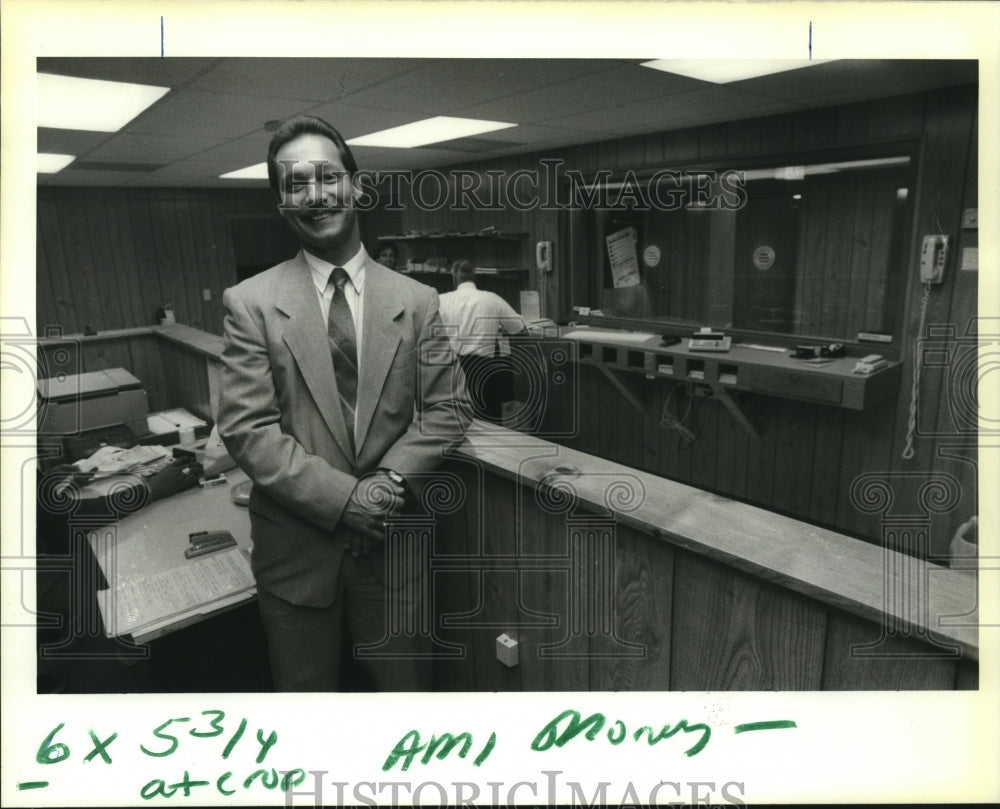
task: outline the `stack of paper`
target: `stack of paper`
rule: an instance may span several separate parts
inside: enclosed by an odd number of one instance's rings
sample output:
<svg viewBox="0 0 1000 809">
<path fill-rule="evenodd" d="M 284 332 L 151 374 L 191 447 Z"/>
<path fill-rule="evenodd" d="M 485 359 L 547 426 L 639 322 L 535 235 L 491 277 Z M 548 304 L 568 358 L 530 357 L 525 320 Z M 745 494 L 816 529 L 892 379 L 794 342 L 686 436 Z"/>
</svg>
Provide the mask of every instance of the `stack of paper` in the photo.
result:
<svg viewBox="0 0 1000 809">
<path fill-rule="evenodd" d="M 255 584 L 248 560 L 239 547 L 185 561 L 175 568 L 121 582 L 116 588 L 97 592 L 97 598 L 108 637 L 148 634 L 164 626 L 182 621 L 185 617 L 214 611 L 230 604 L 250 597 L 254 593 Z"/>
<path fill-rule="evenodd" d="M 176 431 L 182 428 L 191 427 L 195 428 L 206 426 L 206 422 L 183 408 L 176 408 L 147 415 L 148 428 L 150 432 L 158 435 Z"/>
</svg>

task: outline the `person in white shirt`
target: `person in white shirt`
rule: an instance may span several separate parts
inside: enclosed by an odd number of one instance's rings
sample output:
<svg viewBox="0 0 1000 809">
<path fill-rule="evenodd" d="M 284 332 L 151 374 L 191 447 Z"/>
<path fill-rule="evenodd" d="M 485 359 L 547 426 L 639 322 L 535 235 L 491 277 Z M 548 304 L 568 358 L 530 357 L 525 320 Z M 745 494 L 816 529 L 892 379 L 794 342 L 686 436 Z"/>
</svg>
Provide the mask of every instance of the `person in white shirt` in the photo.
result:
<svg viewBox="0 0 1000 809">
<path fill-rule="evenodd" d="M 476 416 L 497 423 L 501 418 L 502 403 L 512 398 L 513 377 L 508 337 L 525 333 L 526 325 L 521 316 L 498 294 L 476 288 L 474 267 L 469 260 L 461 259 L 454 263 L 451 269 L 456 290 L 440 295 L 440 317 L 465 373 L 468 389 Z"/>
</svg>

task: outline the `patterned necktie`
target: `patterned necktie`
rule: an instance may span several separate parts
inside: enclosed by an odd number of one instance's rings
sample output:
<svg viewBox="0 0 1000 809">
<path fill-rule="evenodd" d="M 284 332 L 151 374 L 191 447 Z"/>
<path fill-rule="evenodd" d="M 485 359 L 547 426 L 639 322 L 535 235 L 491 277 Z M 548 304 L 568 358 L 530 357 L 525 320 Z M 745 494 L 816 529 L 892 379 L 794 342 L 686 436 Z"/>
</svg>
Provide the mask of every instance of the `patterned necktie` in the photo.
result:
<svg viewBox="0 0 1000 809">
<path fill-rule="evenodd" d="M 332 271 L 329 281 L 335 288 L 329 311 L 328 322 L 328 332 L 336 380 L 352 452 L 356 451 L 354 443 L 355 413 L 357 397 L 358 375 L 358 364 L 356 334 L 353 318 L 345 296 L 344 286 L 350 279 L 344 268 L 337 267 Z"/>
</svg>

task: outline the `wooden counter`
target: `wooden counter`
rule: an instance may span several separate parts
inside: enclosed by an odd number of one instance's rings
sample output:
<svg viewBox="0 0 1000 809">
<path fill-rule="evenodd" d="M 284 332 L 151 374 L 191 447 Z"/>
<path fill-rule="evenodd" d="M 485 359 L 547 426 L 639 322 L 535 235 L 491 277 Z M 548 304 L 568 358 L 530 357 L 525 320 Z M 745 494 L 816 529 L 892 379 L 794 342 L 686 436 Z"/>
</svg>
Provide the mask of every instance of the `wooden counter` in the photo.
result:
<svg viewBox="0 0 1000 809">
<path fill-rule="evenodd" d="M 449 469 L 462 481 L 467 507 L 462 518 L 439 521 L 437 566 L 444 638 L 471 647 L 472 667 L 451 666 L 450 675 L 472 689 L 842 690 L 851 689 L 946 689 L 976 687 L 978 650 L 975 577 L 966 571 L 954 571 L 796 520 L 492 425 L 479 424 Z M 515 670 L 497 665 L 492 644 L 502 630 L 519 639 L 522 659 Z"/>
</svg>

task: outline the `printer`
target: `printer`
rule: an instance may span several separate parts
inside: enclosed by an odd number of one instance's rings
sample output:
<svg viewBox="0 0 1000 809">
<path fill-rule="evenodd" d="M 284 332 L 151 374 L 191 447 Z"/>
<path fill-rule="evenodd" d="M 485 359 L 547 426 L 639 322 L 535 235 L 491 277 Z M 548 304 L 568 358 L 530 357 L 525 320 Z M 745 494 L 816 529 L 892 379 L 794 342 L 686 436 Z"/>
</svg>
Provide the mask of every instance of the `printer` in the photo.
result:
<svg viewBox="0 0 1000 809">
<path fill-rule="evenodd" d="M 140 381 L 122 367 L 74 375 L 66 375 L 38 380 L 38 436 L 62 437 L 68 454 L 75 458 L 86 457 L 92 451 L 105 444 L 124 446 L 134 445 L 137 437 L 147 434 L 148 399 Z"/>
</svg>

